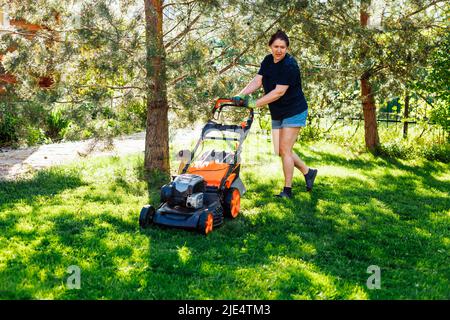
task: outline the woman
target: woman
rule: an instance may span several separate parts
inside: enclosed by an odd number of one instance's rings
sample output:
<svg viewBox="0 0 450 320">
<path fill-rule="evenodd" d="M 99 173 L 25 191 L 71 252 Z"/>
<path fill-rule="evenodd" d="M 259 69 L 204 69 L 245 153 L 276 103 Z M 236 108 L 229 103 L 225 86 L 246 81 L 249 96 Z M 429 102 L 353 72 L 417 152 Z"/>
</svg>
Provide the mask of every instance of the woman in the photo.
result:
<svg viewBox="0 0 450 320">
<path fill-rule="evenodd" d="M 289 38 L 283 31 L 279 30 L 269 39 L 269 46 L 272 53 L 266 56 L 262 62 L 258 73 L 248 85 L 233 99 L 237 104 L 242 103 L 247 106 L 255 108 L 264 106 L 268 104 L 272 120 L 272 135 L 275 154 L 280 156 L 282 160 L 285 186 L 282 192 L 275 196 L 291 198 L 294 167 L 300 170 L 305 178 L 307 191 L 311 191 L 318 171 L 307 166 L 292 149 L 297 139 L 301 127 L 306 125 L 307 112 L 308 106 L 302 90 L 300 72 L 297 62 L 287 51 L 289 44 Z M 248 95 L 259 89 L 262 85 L 264 89 L 265 95 L 256 101 Z"/>
</svg>

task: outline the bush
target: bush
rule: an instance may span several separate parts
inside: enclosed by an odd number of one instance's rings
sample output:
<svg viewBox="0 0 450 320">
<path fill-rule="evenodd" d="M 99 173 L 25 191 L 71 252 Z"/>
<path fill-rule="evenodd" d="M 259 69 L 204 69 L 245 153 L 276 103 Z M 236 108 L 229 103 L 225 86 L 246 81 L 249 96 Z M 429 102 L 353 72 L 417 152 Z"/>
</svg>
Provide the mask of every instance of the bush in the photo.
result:
<svg viewBox="0 0 450 320">
<path fill-rule="evenodd" d="M 323 134 L 322 130 L 318 127 L 314 126 L 307 126 L 303 128 L 302 128 L 299 134 L 299 139 L 302 141 L 316 141 L 321 139 L 323 135 Z"/>
<path fill-rule="evenodd" d="M 438 144 L 424 145 L 420 151 L 421 155 L 427 159 L 433 161 L 439 161 L 445 163 L 450 163 L 450 143 L 445 143 L 443 144 Z"/>
<path fill-rule="evenodd" d="M 45 135 L 45 133 L 43 129 L 34 127 L 32 126 L 28 126 L 26 127 L 24 135 L 26 139 L 26 142 L 28 146 L 32 146 L 38 144 L 45 143 L 49 142 Z"/>
<path fill-rule="evenodd" d="M 48 137 L 54 141 L 62 140 L 67 131 L 70 124 L 69 120 L 64 118 L 62 112 L 58 110 L 52 110 L 48 115 L 45 122 L 46 126 L 46 130 L 45 133 Z"/>
<path fill-rule="evenodd" d="M 9 145 L 13 143 L 18 141 L 18 135 L 17 131 L 18 119 L 12 115 L 4 113 L 3 113 L 0 118 L 0 145 Z"/>
<path fill-rule="evenodd" d="M 145 104 L 141 101 L 135 101 L 130 102 L 127 104 L 120 105 L 117 112 L 119 121 L 123 123 L 122 126 L 130 125 L 134 127 L 134 131 L 137 128 L 141 128 L 139 129 L 145 128 L 146 124 L 147 114 L 147 108 Z"/>
<path fill-rule="evenodd" d="M 395 140 L 383 144 L 379 147 L 377 151 L 377 155 L 390 158 L 409 159 L 414 158 L 416 153 L 414 147 L 409 143 L 397 140 Z"/>
</svg>

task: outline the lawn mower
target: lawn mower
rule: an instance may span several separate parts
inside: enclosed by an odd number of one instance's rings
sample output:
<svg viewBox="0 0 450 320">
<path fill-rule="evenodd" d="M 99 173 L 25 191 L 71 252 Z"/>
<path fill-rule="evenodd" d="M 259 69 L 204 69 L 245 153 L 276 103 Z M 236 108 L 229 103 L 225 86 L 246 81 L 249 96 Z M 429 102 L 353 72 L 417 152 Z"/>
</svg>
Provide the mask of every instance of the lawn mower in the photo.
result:
<svg viewBox="0 0 450 320">
<path fill-rule="evenodd" d="M 161 187 L 160 194 L 160 205 L 156 208 L 151 205 L 144 206 L 140 212 L 139 223 L 141 227 L 145 228 L 152 224 L 163 226 L 195 230 L 205 235 L 223 223 L 225 217 L 236 218 L 240 210 L 240 200 L 246 189 L 240 178 L 240 157 L 242 145 L 248 134 L 254 119 L 254 112 L 252 108 L 246 108 L 249 114 L 247 119 L 238 125 L 232 124 L 223 124 L 213 120 L 218 120 L 223 108 L 228 107 L 243 107 L 233 102 L 233 100 L 220 98 L 216 102 L 212 111 L 212 117 L 202 129 L 200 138 L 192 151 L 186 150 L 179 151 L 179 156 L 188 160 L 180 166 L 179 175 L 173 176 L 171 182 Z M 226 145 L 226 150 L 208 150 L 202 153 L 205 143 L 209 140 L 216 140 Z"/>
</svg>

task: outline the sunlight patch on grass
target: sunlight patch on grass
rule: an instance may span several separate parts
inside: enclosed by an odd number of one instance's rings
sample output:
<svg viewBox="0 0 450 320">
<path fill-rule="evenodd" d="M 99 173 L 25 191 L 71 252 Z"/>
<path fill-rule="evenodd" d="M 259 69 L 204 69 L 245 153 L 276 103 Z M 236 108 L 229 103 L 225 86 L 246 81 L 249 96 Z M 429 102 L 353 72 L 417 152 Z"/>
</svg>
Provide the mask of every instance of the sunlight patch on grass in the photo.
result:
<svg viewBox="0 0 450 320">
<path fill-rule="evenodd" d="M 241 204 L 242 211 L 244 212 L 245 216 L 250 218 L 251 217 L 260 213 L 260 208 L 254 207 L 250 207 L 252 206 L 247 205 L 248 199 L 244 200 L 243 200 Z"/>
<path fill-rule="evenodd" d="M 323 159 L 322 154 L 334 154 L 348 161 L 358 159 L 365 161 L 373 161 L 373 156 L 370 154 L 357 154 L 348 149 L 338 145 L 329 142 L 321 141 L 308 144 L 305 143 L 297 144 L 293 147 L 300 150 L 302 154 L 315 159 L 319 162 Z"/>
<path fill-rule="evenodd" d="M 15 231 L 19 233 L 29 234 L 33 233 L 36 226 L 32 223 L 31 223 L 30 219 L 26 218 L 21 218 L 23 219 L 19 219 L 15 226 Z"/>
<path fill-rule="evenodd" d="M 191 250 L 185 245 L 182 246 L 177 248 L 178 257 L 181 263 L 184 264 L 185 264 L 190 260 L 191 256 Z"/>
<path fill-rule="evenodd" d="M 359 213 L 357 209 L 355 211 L 355 206 L 356 205 L 352 204 L 345 203 L 340 206 L 341 213 L 336 217 L 334 217 L 334 226 L 338 232 L 358 232 L 361 228 L 361 223 Z"/>
<path fill-rule="evenodd" d="M 4 214 L 12 214 L 20 216 L 27 216 L 33 213 L 33 207 L 30 205 L 22 201 L 19 202 L 14 205 L 11 205 L 9 209 L 2 210 Z"/>
<path fill-rule="evenodd" d="M 446 249 L 450 249 L 450 238 L 448 237 L 443 237 L 442 240 L 442 244 L 446 247 L 448 248 Z"/>
<path fill-rule="evenodd" d="M 392 210 L 386 203 L 375 198 L 371 198 L 369 202 L 367 204 L 367 208 L 368 212 L 372 212 L 374 214 L 382 214 L 386 216 L 395 220 L 399 220 L 399 215 Z"/>
<path fill-rule="evenodd" d="M 359 180 L 363 183 L 368 187 L 372 188 L 376 188 L 376 181 L 372 177 L 367 175 L 367 172 L 357 170 L 349 171 L 345 166 L 325 165 L 324 166 L 320 166 L 319 171 L 320 169 L 320 174 L 319 178 L 323 177 L 327 177 L 329 180 L 331 177 L 336 178 L 347 179 L 351 178 Z"/>
<path fill-rule="evenodd" d="M 450 165 L 448 169 L 447 167 L 447 171 L 441 172 L 433 176 L 434 178 L 440 182 L 450 182 Z"/>
<path fill-rule="evenodd" d="M 126 280 L 131 280 L 133 274 L 136 270 L 134 265 L 129 263 L 127 260 L 119 259 L 114 259 L 115 263 L 115 267 L 117 268 L 116 274 L 119 279 L 121 279 L 121 281 Z"/>
<path fill-rule="evenodd" d="M 427 230 L 423 229 L 424 228 L 415 227 L 414 229 L 417 234 L 423 238 L 431 238 L 432 234 Z"/>
<path fill-rule="evenodd" d="M 449 205 L 450 203 L 450 190 L 446 191 L 437 189 L 438 188 L 431 188 L 424 182 L 417 182 L 417 188 L 415 188 L 420 192 L 421 196 L 426 197 L 430 200 L 434 200 L 434 198 L 439 199 L 439 198 L 448 199 Z"/>
<path fill-rule="evenodd" d="M 311 257 L 317 255 L 317 249 L 312 244 L 305 242 L 299 235 L 292 233 L 287 234 L 287 238 L 292 243 L 288 245 L 291 246 L 297 250 L 300 251 L 303 256 L 306 256 Z"/>
<path fill-rule="evenodd" d="M 345 299 L 354 300 L 365 300 L 369 299 L 369 297 L 363 288 L 360 287 L 362 286 L 354 286 L 350 293 Z"/>
<path fill-rule="evenodd" d="M 274 256 L 270 258 L 270 263 L 251 268 L 238 268 L 235 272 L 238 279 L 242 282 L 244 286 L 252 291 L 263 293 L 265 299 L 295 299 L 299 300 L 310 299 L 332 299 L 337 297 L 338 292 L 332 277 L 319 271 L 313 264 L 300 260 L 282 256 Z"/>
</svg>

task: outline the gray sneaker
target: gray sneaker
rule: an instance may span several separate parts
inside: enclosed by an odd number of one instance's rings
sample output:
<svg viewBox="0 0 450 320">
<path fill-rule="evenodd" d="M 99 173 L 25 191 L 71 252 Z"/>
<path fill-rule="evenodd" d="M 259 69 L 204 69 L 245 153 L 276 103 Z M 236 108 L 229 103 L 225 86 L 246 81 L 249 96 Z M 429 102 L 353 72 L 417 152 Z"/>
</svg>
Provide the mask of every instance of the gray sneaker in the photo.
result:
<svg viewBox="0 0 450 320">
<path fill-rule="evenodd" d="M 314 182 L 315 179 L 318 172 L 318 170 L 316 169 L 311 169 L 311 167 L 306 175 L 304 175 L 306 183 L 306 189 L 308 192 L 312 190 Z"/>
</svg>

